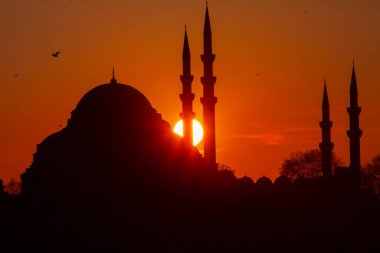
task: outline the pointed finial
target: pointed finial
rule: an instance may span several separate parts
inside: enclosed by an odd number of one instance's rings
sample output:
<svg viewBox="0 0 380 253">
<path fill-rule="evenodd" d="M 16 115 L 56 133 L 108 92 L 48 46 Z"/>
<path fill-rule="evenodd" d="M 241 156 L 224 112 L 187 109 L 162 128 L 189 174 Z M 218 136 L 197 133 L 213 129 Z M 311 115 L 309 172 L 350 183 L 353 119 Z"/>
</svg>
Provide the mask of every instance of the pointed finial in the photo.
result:
<svg viewBox="0 0 380 253">
<path fill-rule="evenodd" d="M 110 82 L 110 83 L 114 84 L 118 82 L 117 81 L 115 77 L 114 67 L 113 66 L 112 74 L 112 78 Z"/>
<path fill-rule="evenodd" d="M 208 5 L 206 0 L 206 9 L 205 16 L 204 31 L 205 34 L 211 34 L 211 28 L 209 14 L 208 9 Z"/>
<path fill-rule="evenodd" d="M 183 48 L 183 56 L 188 57 L 190 57 L 190 52 L 188 38 L 187 34 L 186 25 L 185 27 L 184 43 Z"/>
<path fill-rule="evenodd" d="M 355 82 L 356 85 L 356 80 L 355 67 L 355 63 L 353 58 L 352 76 L 352 78 L 351 82 Z"/>
<path fill-rule="evenodd" d="M 354 77 L 355 75 L 355 61 L 353 57 L 353 64 L 352 73 Z"/>
<path fill-rule="evenodd" d="M 353 65 L 351 78 L 350 89 L 350 93 L 352 93 L 357 99 L 357 86 L 356 77 L 354 61 L 353 60 Z M 353 100 L 355 104 L 356 99 L 352 99 L 352 102 Z"/>
<path fill-rule="evenodd" d="M 326 78 L 324 78 L 324 84 L 323 99 L 322 104 L 323 108 L 325 106 L 329 106 L 329 103 L 327 91 Z"/>
</svg>

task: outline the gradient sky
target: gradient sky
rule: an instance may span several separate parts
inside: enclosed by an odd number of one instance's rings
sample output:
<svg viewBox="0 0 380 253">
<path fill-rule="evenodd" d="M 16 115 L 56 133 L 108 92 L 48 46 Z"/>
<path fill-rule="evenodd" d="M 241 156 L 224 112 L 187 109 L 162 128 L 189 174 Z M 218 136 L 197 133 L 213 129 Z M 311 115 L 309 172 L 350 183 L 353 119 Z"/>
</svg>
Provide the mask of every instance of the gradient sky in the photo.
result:
<svg viewBox="0 0 380 253">
<path fill-rule="evenodd" d="M 239 177 L 246 173 L 255 180 L 264 175 L 275 179 L 282 161 L 290 152 L 317 148 L 321 138 L 319 125 L 324 76 L 327 80 L 333 126 L 332 135 L 336 154 L 347 164 L 349 156 L 348 139 L 346 135 L 348 120 L 349 87 L 353 57 L 355 62 L 359 93 L 359 103 L 362 108 L 360 123 L 363 130 L 362 145 L 362 163 L 364 164 L 380 151 L 380 0 L 336 0 L 332 1 L 304 0 L 210 0 L 209 5 L 215 55 L 214 71 L 217 78 L 215 90 L 218 101 L 216 108 L 217 138 L 217 162 L 233 167 Z M 173 126 L 178 119 L 181 105 L 178 95 L 181 91 L 181 57 L 185 22 L 187 23 L 194 78 L 193 87 L 196 97 L 194 104 L 197 119 L 202 120 L 202 112 L 199 99 L 202 94 L 202 87 L 199 79 L 202 74 L 201 59 L 205 0 L 74 0 L 70 1 L 50 0 L 0 0 L 0 167 L 0 178 L 7 180 L 18 177 L 30 165 L 37 144 L 49 135 L 63 128 L 79 100 L 90 88 L 110 81 L 113 65 L 116 70 L 116 77 L 119 82 L 129 84 L 143 92 L 166 121 Z M 62 51 L 59 58 L 50 57 L 51 51 Z"/>
</svg>

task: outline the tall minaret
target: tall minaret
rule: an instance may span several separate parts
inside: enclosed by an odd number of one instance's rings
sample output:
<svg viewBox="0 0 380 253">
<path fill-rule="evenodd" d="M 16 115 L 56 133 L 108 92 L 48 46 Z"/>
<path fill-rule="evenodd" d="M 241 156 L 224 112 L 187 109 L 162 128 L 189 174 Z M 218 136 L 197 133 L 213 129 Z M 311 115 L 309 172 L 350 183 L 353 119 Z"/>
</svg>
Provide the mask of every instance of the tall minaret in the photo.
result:
<svg viewBox="0 0 380 253">
<path fill-rule="evenodd" d="M 359 115 L 361 111 L 361 107 L 358 106 L 358 94 L 356 78 L 354 64 L 353 65 L 352 74 L 350 88 L 350 106 L 346 109 L 350 117 L 350 129 L 346 132 L 350 140 L 350 169 L 353 177 L 354 183 L 356 187 L 360 188 L 360 169 L 361 165 L 360 160 L 360 138 L 362 135 L 362 131 L 359 127 Z"/>
<path fill-rule="evenodd" d="M 193 124 L 192 122 L 196 114 L 193 112 L 192 103 L 194 99 L 194 94 L 192 93 L 192 89 L 191 85 L 193 80 L 193 75 L 191 75 L 190 52 L 187 34 L 186 27 L 185 28 L 185 33 L 183 51 L 182 57 L 183 63 L 183 73 L 180 77 L 183 87 L 183 91 L 181 95 L 180 93 L 180 98 L 182 102 L 182 113 L 180 113 L 180 117 L 182 118 L 183 122 L 183 137 L 186 142 L 193 145 Z"/>
<path fill-rule="evenodd" d="M 332 150 L 334 146 L 334 145 L 331 141 L 331 133 L 332 121 L 330 121 L 330 112 L 329 103 L 326 84 L 326 79 L 324 82 L 324 88 L 322 106 L 322 121 L 319 123 L 322 130 L 322 141 L 319 145 L 322 155 L 322 173 L 324 177 L 328 177 L 332 175 Z"/>
<path fill-rule="evenodd" d="M 215 129 L 215 105 L 217 101 L 217 97 L 214 96 L 214 86 L 217 78 L 213 74 L 213 63 L 215 59 L 215 56 L 212 51 L 212 36 L 208 10 L 208 6 L 206 4 L 206 10 L 204 28 L 204 53 L 200 56 L 204 66 L 204 76 L 200 78 L 203 85 L 203 97 L 201 97 L 201 102 L 203 106 L 203 116 L 204 138 L 204 155 L 206 162 L 212 166 L 217 166 L 216 161 L 216 152 Z"/>
</svg>

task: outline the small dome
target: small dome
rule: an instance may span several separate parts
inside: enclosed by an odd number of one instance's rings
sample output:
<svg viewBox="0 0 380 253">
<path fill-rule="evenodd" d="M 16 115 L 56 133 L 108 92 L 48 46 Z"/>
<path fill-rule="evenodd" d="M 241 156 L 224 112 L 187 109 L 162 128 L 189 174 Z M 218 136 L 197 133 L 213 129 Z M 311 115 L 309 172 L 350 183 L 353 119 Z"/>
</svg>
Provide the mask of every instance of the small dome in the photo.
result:
<svg viewBox="0 0 380 253">
<path fill-rule="evenodd" d="M 247 186 L 255 184 L 254 183 L 254 182 L 250 177 L 246 176 L 243 177 L 238 179 L 238 182 L 243 185 L 247 185 Z"/>
<path fill-rule="evenodd" d="M 259 178 L 256 183 L 257 186 L 265 186 L 272 185 L 272 181 L 267 177 L 263 176 L 264 177 Z"/>
<path fill-rule="evenodd" d="M 253 186 L 254 188 L 254 181 L 249 177 L 245 176 L 243 177 L 238 179 L 237 181 L 238 185 L 244 189 L 252 189 Z"/>
</svg>

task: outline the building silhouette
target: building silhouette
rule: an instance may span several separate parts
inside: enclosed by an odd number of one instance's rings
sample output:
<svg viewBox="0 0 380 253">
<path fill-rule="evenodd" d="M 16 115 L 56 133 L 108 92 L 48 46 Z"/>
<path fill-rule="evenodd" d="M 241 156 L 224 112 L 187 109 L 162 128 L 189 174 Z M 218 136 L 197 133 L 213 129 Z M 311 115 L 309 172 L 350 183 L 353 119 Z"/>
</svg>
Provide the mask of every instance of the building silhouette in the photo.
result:
<svg viewBox="0 0 380 253">
<path fill-rule="evenodd" d="M 334 146 L 334 145 L 331 141 L 331 133 L 332 121 L 330 121 L 330 112 L 329 103 L 326 84 L 326 79 L 324 82 L 324 88 L 322 106 L 322 121 L 319 123 L 322 131 L 322 141 L 319 145 L 321 151 L 322 159 L 322 175 L 326 177 L 328 177 L 332 175 L 332 150 Z"/>
<path fill-rule="evenodd" d="M 131 86 L 118 83 L 114 75 L 109 83 L 103 84 L 94 88 L 84 95 L 72 113 L 67 125 L 60 131 L 51 135 L 39 144 L 31 165 L 21 176 L 22 182 L 22 193 L 31 198 L 59 200 L 70 198 L 73 194 L 77 196 L 86 195 L 89 191 L 96 195 L 127 192 L 131 189 L 145 191 L 154 189 L 161 185 L 169 185 L 178 179 L 175 175 L 187 175 L 191 178 L 188 173 L 196 174 L 197 169 L 187 169 L 191 167 L 202 168 L 203 160 L 197 149 L 173 133 L 170 126 L 152 106 L 146 97 L 140 92 Z M 62 199 L 55 197 L 62 195 Z"/>
<path fill-rule="evenodd" d="M 180 113 L 180 117 L 182 118 L 183 122 L 183 139 L 192 145 L 193 143 L 193 122 L 195 115 L 193 111 L 192 103 L 195 97 L 192 91 L 192 87 L 191 85 L 193 80 L 193 76 L 191 73 L 191 59 L 189 46 L 187 33 L 186 26 L 185 28 L 185 32 L 183 50 L 182 56 L 183 72 L 180 78 L 182 85 L 182 94 L 180 94 L 180 98 L 182 102 L 182 113 Z"/>
<path fill-rule="evenodd" d="M 183 71 L 181 79 L 183 85 L 181 118 L 187 121 L 187 134 L 182 139 L 173 133 L 169 125 L 154 108 L 141 92 L 129 85 L 118 83 L 113 69 L 111 82 L 94 87 L 81 98 L 64 128 L 49 136 L 38 145 L 31 164 L 22 175 L 22 194 L 18 196 L 4 195 L 0 181 L 0 252 L 169 252 L 227 252 L 303 252 L 307 251 L 318 252 L 375 252 L 378 247 L 380 220 L 380 201 L 366 191 L 351 191 L 342 186 L 353 186 L 352 182 L 360 182 L 360 139 L 358 95 L 354 68 L 352 73 L 349 111 L 350 117 L 351 168 L 337 168 L 332 176 L 332 152 L 330 112 L 326 81 L 324 85 L 321 122 L 322 136 L 320 147 L 322 154 L 323 176 L 314 178 L 297 177 L 294 181 L 283 175 L 273 181 L 264 176 L 255 182 L 247 176 L 236 178 L 233 171 L 227 168 L 215 170 L 215 108 L 216 98 L 213 92 L 215 81 L 212 71 L 211 29 L 206 7 L 204 64 L 205 72 L 202 79 L 204 90 L 202 101 L 208 133 L 207 152 L 203 158 L 197 149 L 193 147 L 189 122 L 195 117 L 191 107 L 194 96 L 191 90 L 192 80 L 188 39 L 185 31 L 183 54 Z"/>
<path fill-rule="evenodd" d="M 216 151 L 215 128 L 215 105 L 217 102 L 217 98 L 214 94 L 214 86 L 217 78 L 213 74 L 213 63 L 215 59 L 215 55 L 212 50 L 212 35 L 210 21 L 209 17 L 208 6 L 206 6 L 206 10 L 204 26 L 204 51 L 201 57 L 204 67 L 204 76 L 200 78 L 203 85 L 203 97 L 201 97 L 201 101 L 203 108 L 203 116 L 204 138 L 204 156 L 207 163 L 213 166 L 217 167 L 216 158 Z"/>
<path fill-rule="evenodd" d="M 361 107 L 358 106 L 358 92 L 355 69 L 354 62 L 353 65 L 350 86 L 350 104 L 347 110 L 349 117 L 349 123 L 350 129 L 346 132 L 350 140 L 350 166 L 346 167 L 338 166 L 334 168 L 334 174 L 346 187 L 357 190 L 361 189 L 361 175 L 360 152 L 360 139 L 362 135 L 362 131 L 359 127 L 359 115 L 361 111 Z M 322 141 L 319 145 L 322 157 L 322 173 L 324 177 L 330 177 L 332 174 L 332 150 L 335 144 L 331 142 L 331 133 L 332 121 L 330 121 L 330 109 L 328 96 L 327 92 L 326 81 L 325 79 L 322 106 L 322 121 L 319 123 L 322 131 Z"/>
</svg>

